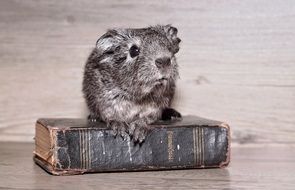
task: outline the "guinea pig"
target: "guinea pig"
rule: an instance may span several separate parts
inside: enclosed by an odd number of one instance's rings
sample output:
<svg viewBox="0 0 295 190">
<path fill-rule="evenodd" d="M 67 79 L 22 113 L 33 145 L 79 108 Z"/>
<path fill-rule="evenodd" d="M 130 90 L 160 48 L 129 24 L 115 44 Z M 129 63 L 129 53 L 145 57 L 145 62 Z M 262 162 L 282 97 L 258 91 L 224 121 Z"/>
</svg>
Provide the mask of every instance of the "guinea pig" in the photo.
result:
<svg viewBox="0 0 295 190">
<path fill-rule="evenodd" d="M 109 30 L 97 40 L 96 45 L 87 60 L 84 71 L 83 86 L 82 90 L 90 113 L 89 117 L 90 121 L 94 121 L 98 119 L 106 123 L 109 128 L 111 128 L 115 136 L 120 135 L 124 138 L 129 135 L 135 143 L 142 143 L 145 139 L 151 127 L 150 124 L 158 120 L 162 120 L 181 119 L 181 114 L 172 108 L 170 106 L 175 93 L 176 81 L 179 77 L 178 66 L 175 55 L 179 50 L 179 44 L 181 40 L 177 36 L 178 29 L 170 25 L 158 25 L 153 27 L 141 28 L 113 29 Z"/>
</svg>

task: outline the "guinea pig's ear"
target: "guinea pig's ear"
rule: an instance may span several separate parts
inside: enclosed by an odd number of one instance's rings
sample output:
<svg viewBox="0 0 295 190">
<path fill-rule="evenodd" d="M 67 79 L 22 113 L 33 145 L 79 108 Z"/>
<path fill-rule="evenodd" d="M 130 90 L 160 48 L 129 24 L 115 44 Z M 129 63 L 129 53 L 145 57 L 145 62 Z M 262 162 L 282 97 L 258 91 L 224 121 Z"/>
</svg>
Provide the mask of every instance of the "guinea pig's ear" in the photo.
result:
<svg viewBox="0 0 295 190">
<path fill-rule="evenodd" d="M 117 43 L 117 39 L 115 38 L 117 35 L 118 34 L 116 30 L 110 30 L 108 31 L 97 40 L 96 44 L 96 48 L 102 53 L 110 51 L 115 47 Z"/>
<path fill-rule="evenodd" d="M 176 27 L 173 27 L 173 26 L 169 24 L 170 25 L 165 25 L 163 28 L 164 31 L 167 37 L 171 43 L 172 45 L 172 51 L 173 53 L 177 53 L 179 50 L 179 44 L 181 41 L 181 39 L 177 37 L 177 35 L 178 31 Z"/>
</svg>

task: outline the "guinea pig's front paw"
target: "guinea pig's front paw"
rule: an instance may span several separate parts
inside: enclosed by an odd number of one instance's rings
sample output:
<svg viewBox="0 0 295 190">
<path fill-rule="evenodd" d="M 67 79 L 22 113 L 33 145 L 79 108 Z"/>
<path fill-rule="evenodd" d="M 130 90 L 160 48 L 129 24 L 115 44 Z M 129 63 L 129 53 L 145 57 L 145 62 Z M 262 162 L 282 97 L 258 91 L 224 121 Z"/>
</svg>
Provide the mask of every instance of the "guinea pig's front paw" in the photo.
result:
<svg viewBox="0 0 295 190">
<path fill-rule="evenodd" d="M 100 121 L 100 118 L 95 116 L 91 114 L 90 115 L 89 114 L 87 118 L 89 122 L 96 122 Z"/>
<path fill-rule="evenodd" d="M 182 117 L 180 113 L 174 109 L 172 108 L 165 108 L 162 113 L 162 120 L 175 120 L 173 119 L 177 120 L 180 120 Z"/>
<path fill-rule="evenodd" d="M 136 143 L 136 142 L 140 143 L 144 142 L 145 139 L 150 129 L 150 128 L 147 124 L 147 123 L 140 120 L 136 120 L 138 121 L 131 122 L 128 127 L 128 132 L 130 136 L 132 136 L 133 141 Z"/>
<path fill-rule="evenodd" d="M 126 128 L 126 124 L 123 122 L 115 121 L 111 121 L 107 123 L 108 127 L 111 128 L 114 136 L 118 136 L 119 135 L 125 140 L 128 136 Z"/>
</svg>

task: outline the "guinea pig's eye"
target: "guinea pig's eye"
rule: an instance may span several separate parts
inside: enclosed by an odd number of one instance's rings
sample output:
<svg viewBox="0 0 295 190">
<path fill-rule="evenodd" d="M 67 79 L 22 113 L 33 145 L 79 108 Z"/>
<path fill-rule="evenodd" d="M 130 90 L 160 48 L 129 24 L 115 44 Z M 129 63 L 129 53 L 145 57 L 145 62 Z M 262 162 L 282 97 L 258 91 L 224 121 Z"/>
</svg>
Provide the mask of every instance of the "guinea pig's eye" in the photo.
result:
<svg viewBox="0 0 295 190">
<path fill-rule="evenodd" d="M 133 58 L 139 55 L 140 51 L 138 47 L 135 45 L 133 45 L 129 50 L 130 56 Z"/>
</svg>

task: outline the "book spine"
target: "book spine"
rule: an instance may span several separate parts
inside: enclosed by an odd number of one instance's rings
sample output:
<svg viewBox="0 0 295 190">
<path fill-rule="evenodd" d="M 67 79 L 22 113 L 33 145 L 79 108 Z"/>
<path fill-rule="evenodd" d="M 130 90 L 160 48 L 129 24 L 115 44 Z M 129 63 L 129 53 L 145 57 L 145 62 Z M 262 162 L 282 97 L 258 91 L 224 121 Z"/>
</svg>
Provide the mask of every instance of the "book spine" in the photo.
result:
<svg viewBox="0 0 295 190">
<path fill-rule="evenodd" d="M 133 143 L 132 139 L 128 138 L 124 140 L 120 137 L 114 138 L 110 130 L 103 130 L 91 128 L 63 130 L 57 131 L 55 152 L 57 161 L 55 167 L 56 170 L 62 170 L 86 172 L 112 171 L 129 170 L 150 170 L 180 168 L 194 168 L 217 167 L 226 166 L 229 162 L 229 128 L 225 126 L 208 127 L 204 126 L 191 126 L 189 127 L 158 127 L 153 129 L 142 144 Z"/>
</svg>

